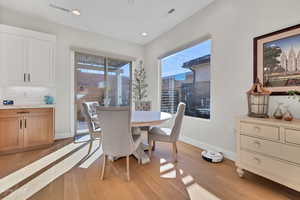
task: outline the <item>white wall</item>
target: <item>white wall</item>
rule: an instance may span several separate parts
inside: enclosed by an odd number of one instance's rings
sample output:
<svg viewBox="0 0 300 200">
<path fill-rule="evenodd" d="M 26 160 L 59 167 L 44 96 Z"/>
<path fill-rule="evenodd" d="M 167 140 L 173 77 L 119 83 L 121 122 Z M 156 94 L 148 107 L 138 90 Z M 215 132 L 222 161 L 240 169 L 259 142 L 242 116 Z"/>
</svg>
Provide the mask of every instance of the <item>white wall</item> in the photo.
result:
<svg viewBox="0 0 300 200">
<path fill-rule="evenodd" d="M 117 40 L 97 34 L 81 31 L 75 29 L 60 25 L 35 17 L 30 16 L 1 8 L 0 9 L 0 23 L 15 26 L 22 28 L 53 34 L 57 35 L 56 64 L 56 131 L 57 137 L 65 137 L 70 136 L 71 124 L 71 120 L 73 120 L 70 115 L 71 93 L 70 95 L 71 87 L 71 75 L 72 75 L 70 59 L 70 47 L 75 46 L 93 50 L 107 52 L 113 54 L 137 58 L 142 58 L 143 50 L 141 46 L 122 41 Z"/>
<path fill-rule="evenodd" d="M 173 29 L 152 42 L 145 47 L 145 64 L 148 77 L 148 82 L 150 86 L 150 96 L 154 101 L 154 109 L 159 110 L 159 80 L 157 75 L 159 74 L 158 57 L 194 41 L 211 36 L 212 40 L 211 81 L 211 98 L 212 102 L 211 115 L 211 120 L 207 121 L 195 118 L 185 117 L 183 127 L 183 135 L 186 141 L 202 146 L 210 145 L 226 152 L 229 157 L 234 158 L 235 146 L 235 117 L 246 114 L 247 110 L 247 105 L 245 93 L 250 87 L 252 83 L 252 45 L 254 37 L 264 34 L 286 27 L 300 23 L 299 11 L 300 9 L 300 4 L 299 0 L 217 0 L 209 6 L 177 26 Z M 293 102 L 291 109 L 295 116 L 300 117 L 300 103 Z M 276 100 L 287 102 L 287 97 L 272 97 L 271 106 L 272 111 Z"/>
</svg>

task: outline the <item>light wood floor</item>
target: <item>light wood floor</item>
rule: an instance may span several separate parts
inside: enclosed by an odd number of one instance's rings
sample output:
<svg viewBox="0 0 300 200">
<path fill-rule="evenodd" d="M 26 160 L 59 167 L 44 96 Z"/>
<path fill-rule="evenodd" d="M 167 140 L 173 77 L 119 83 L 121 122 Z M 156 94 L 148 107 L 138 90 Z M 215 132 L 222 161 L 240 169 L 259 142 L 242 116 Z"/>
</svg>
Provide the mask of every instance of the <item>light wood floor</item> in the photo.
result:
<svg viewBox="0 0 300 200">
<path fill-rule="evenodd" d="M 152 162 L 146 165 L 138 165 L 136 160 L 132 156 L 130 161 L 131 167 L 131 182 L 125 181 L 125 159 L 121 159 L 112 163 L 108 164 L 105 181 L 99 180 L 99 167 L 102 162 L 102 158 L 94 162 L 88 169 L 84 169 L 76 167 L 50 184 L 39 192 L 32 196 L 31 200 L 44 200 L 48 199 L 55 200 L 112 200 L 114 199 L 127 200 L 135 199 L 140 200 L 147 199 L 151 200 L 158 199 L 174 200 L 181 199 L 214 200 L 211 194 L 223 200 L 300 200 L 300 193 L 296 192 L 278 184 L 248 172 L 243 180 L 236 175 L 234 162 L 227 160 L 221 164 L 212 164 L 202 160 L 200 157 L 201 150 L 192 146 L 182 143 L 178 145 L 179 154 L 178 158 L 179 162 L 175 166 L 171 162 L 171 146 L 159 142 L 156 149 L 153 153 Z"/>
<path fill-rule="evenodd" d="M 36 150 L 29 151 L 17 153 L 14 153 L 0 156 L 0 178 L 1 178 L 19 169 L 24 167 L 37 160 L 55 151 L 72 142 L 73 142 L 73 138 L 70 138 L 66 139 L 56 140 L 52 146 L 48 148 L 44 148 Z"/>
</svg>

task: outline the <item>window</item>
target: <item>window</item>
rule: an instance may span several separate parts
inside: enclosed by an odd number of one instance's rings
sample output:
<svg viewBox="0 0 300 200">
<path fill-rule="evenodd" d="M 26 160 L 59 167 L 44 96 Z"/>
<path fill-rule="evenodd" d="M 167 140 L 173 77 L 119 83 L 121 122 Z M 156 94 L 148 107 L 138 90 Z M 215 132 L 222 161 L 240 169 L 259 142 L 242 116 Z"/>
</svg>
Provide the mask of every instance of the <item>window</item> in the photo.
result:
<svg viewBox="0 0 300 200">
<path fill-rule="evenodd" d="M 130 105 L 130 93 L 131 71 L 131 61 L 124 60 L 89 54 L 77 52 L 75 52 L 75 99 L 76 112 L 75 117 L 76 131 L 76 135 L 83 135 L 88 133 L 88 126 L 81 112 L 81 106 L 83 102 L 99 102 L 100 105 L 117 106 L 126 106 Z"/>
<path fill-rule="evenodd" d="M 210 71 L 211 49 L 211 40 L 207 40 L 189 48 L 185 49 L 161 59 L 161 111 L 171 113 L 175 113 L 179 102 L 186 102 L 186 110 L 185 115 L 201 118 L 210 119 Z"/>
</svg>

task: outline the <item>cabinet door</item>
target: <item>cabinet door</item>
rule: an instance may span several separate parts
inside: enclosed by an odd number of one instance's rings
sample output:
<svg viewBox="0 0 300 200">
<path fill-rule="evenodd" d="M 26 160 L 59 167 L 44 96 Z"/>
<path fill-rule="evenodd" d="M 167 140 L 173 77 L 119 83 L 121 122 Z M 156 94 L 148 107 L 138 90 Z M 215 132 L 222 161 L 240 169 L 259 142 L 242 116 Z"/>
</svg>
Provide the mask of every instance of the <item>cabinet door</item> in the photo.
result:
<svg viewBox="0 0 300 200">
<path fill-rule="evenodd" d="M 7 34 L 3 33 L 2 36 L 2 40 L 3 44 L 2 49 L 2 59 L 3 59 L 1 68 L 3 68 L 3 78 L 7 84 L 24 84 L 25 79 L 24 75 L 25 71 L 26 56 L 25 49 L 25 40 L 23 37 L 11 34 Z"/>
<path fill-rule="evenodd" d="M 25 115 L 24 128 L 24 148 L 37 146 L 41 145 L 52 144 L 54 135 L 53 130 L 53 113 L 52 109 L 37 109 L 34 111 L 29 111 L 29 113 Z"/>
<path fill-rule="evenodd" d="M 37 85 L 43 85 L 47 86 L 53 84 L 54 64 L 54 46 L 51 42 L 39 40 L 37 39 L 29 39 L 28 42 L 28 69 L 27 67 L 28 75 L 28 79 L 29 83 Z"/>
<path fill-rule="evenodd" d="M 19 149 L 23 147 L 23 137 L 22 122 L 22 118 L 18 116 L 20 115 L 14 114 L 9 114 L 9 113 L 5 115 L 4 114 L 0 114 L 0 151 L 8 151 L 15 150 Z"/>
</svg>

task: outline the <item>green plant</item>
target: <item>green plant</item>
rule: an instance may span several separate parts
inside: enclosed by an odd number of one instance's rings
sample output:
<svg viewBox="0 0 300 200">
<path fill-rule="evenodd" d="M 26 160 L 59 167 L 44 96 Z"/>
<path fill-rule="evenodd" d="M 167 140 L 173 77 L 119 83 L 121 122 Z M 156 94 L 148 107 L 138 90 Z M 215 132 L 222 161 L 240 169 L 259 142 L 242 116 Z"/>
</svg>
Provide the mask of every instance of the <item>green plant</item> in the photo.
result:
<svg viewBox="0 0 300 200">
<path fill-rule="evenodd" d="M 143 69 L 143 64 L 141 60 L 139 63 L 139 65 L 134 71 L 133 91 L 133 97 L 135 101 L 141 101 L 145 98 L 147 97 L 147 89 L 148 85 L 146 82 L 146 72 L 144 68 Z"/>
<path fill-rule="evenodd" d="M 291 90 L 287 92 L 289 96 L 288 98 L 297 99 L 300 103 L 300 93 L 298 91 L 294 90 Z"/>
</svg>

